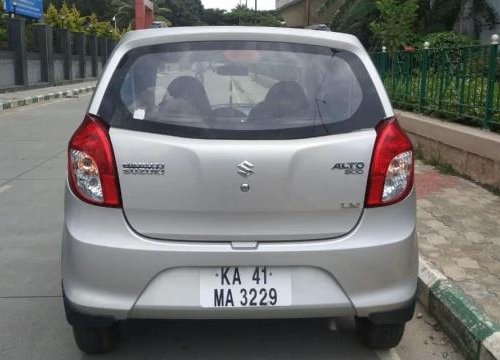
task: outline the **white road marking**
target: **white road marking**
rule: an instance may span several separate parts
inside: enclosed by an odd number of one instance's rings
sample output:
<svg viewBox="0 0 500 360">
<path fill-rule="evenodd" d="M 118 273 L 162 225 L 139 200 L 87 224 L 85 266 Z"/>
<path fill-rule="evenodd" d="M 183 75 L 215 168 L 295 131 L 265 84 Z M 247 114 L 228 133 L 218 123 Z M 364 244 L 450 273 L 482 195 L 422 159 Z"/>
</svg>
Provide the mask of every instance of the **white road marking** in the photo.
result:
<svg viewBox="0 0 500 360">
<path fill-rule="evenodd" d="M 1 194 L 6 191 L 13 186 L 11 185 L 3 185 L 5 186 L 1 186 L 0 189 L 0 194 Z"/>
<path fill-rule="evenodd" d="M 376 353 L 377 357 L 381 360 L 401 360 L 400 356 L 397 353 L 394 349 L 389 349 L 391 350 L 380 350 L 376 351 Z"/>
</svg>

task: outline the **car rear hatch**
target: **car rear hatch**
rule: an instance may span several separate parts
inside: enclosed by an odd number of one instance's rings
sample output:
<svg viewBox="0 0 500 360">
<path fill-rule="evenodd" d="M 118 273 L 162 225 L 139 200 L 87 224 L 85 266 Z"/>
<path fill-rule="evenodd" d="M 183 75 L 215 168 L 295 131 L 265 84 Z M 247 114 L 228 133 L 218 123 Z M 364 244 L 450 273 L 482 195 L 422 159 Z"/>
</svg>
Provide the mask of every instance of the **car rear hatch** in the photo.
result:
<svg viewBox="0 0 500 360">
<path fill-rule="evenodd" d="M 297 240 L 329 238 L 345 234 L 355 226 L 362 212 L 368 171 L 347 176 L 343 168 L 352 164 L 356 171 L 361 167 L 368 169 L 375 136 L 375 131 L 368 131 L 303 140 L 253 141 L 211 140 L 188 139 L 116 129 L 112 129 L 110 133 L 118 164 L 124 212 L 130 224 L 137 232 L 154 238 L 215 241 L 226 240 L 236 241 Z M 142 164 L 146 159 L 149 163 L 165 165 L 165 175 L 133 175 L 124 173 L 123 164 Z"/>
<path fill-rule="evenodd" d="M 113 75 L 97 115 L 110 124 L 110 135 L 118 169 L 124 215 L 132 228 L 144 236 L 160 239 L 204 241 L 278 241 L 334 238 L 346 234 L 354 228 L 362 215 L 368 175 L 376 134 L 374 127 L 386 115 L 368 72 L 359 57 L 349 52 L 323 47 L 297 44 L 238 41 L 215 41 L 162 45 L 132 50 Z"/>
</svg>

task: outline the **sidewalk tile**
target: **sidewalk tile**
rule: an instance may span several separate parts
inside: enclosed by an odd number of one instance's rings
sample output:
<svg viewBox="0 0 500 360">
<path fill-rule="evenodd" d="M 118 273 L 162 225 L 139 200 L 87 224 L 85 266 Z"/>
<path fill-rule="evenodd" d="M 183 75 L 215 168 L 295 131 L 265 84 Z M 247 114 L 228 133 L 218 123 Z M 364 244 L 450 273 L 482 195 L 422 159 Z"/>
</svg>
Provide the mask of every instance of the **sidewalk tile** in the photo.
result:
<svg viewBox="0 0 500 360">
<path fill-rule="evenodd" d="M 416 182 L 418 202 L 417 204 L 418 230 L 421 255 L 452 280 L 496 321 L 500 321 L 500 197 L 471 182 L 459 177 L 441 174 L 433 167 L 417 162 Z"/>
</svg>

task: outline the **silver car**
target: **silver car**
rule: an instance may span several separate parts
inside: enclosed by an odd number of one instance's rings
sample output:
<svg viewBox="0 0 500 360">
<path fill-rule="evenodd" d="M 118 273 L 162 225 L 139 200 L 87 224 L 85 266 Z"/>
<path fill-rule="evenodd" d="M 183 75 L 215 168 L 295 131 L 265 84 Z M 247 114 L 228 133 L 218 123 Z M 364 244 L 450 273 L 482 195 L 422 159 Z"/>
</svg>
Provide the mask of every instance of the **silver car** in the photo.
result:
<svg viewBox="0 0 500 360">
<path fill-rule="evenodd" d="M 325 317 L 354 316 L 361 340 L 372 349 L 394 347 L 403 335 L 404 325 L 413 315 L 417 285 L 417 252 L 414 177 L 414 154 L 410 140 L 400 128 L 380 78 L 366 51 L 354 36 L 309 30 L 232 27 L 192 27 L 132 32 L 124 36 L 110 58 L 91 101 L 87 115 L 69 142 L 62 254 L 62 281 L 66 315 L 81 350 L 88 353 L 107 352 L 115 343 L 117 322 L 129 319 L 217 319 Z"/>
</svg>

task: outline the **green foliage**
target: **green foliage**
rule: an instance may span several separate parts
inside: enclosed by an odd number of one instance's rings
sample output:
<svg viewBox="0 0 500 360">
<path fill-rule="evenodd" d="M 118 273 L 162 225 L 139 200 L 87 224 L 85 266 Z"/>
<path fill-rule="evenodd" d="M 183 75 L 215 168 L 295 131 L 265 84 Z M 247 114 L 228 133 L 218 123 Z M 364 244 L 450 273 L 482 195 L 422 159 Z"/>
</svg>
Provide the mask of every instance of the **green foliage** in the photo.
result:
<svg viewBox="0 0 500 360">
<path fill-rule="evenodd" d="M 372 39 L 372 35 L 369 28 L 369 24 L 376 19 L 377 13 L 375 2 L 375 0 L 326 0 L 319 9 L 319 13 L 324 15 L 329 10 L 332 14 L 330 27 L 334 31 L 348 33 L 356 35 L 363 43 L 369 46 L 373 43 Z"/>
<path fill-rule="evenodd" d="M 376 2 L 376 6 L 379 12 L 379 18 L 370 24 L 370 28 L 379 44 L 387 47 L 391 52 L 399 49 L 403 46 L 409 44 L 414 33 L 413 29 L 418 15 L 418 0 L 406 0 L 402 1 L 394 0 L 380 0 Z"/>
<path fill-rule="evenodd" d="M 202 14 L 204 9 L 201 0 L 158 0 L 158 6 L 160 7 L 167 8 L 171 10 L 171 14 L 169 18 L 173 25 L 174 26 L 187 26 L 202 25 Z"/>
<path fill-rule="evenodd" d="M 413 52 L 397 51 L 391 54 L 381 53 L 373 54 L 373 59 L 379 70 L 391 100 L 399 108 L 414 111 L 420 111 L 431 115 L 472 126 L 484 127 L 487 120 L 489 129 L 496 132 L 500 132 L 500 80 L 500 73 L 492 74 L 490 66 L 495 66 L 494 61 L 490 61 L 491 51 L 491 46 L 472 46 L 445 48 L 436 48 L 432 47 L 427 51 L 417 51 Z M 487 93 L 492 90 L 493 94 L 492 102 L 487 104 Z M 487 106 L 491 113 L 491 119 L 486 111 Z M 500 54 L 497 58 L 500 66 Z M 421 81 L 425 75 L 426 82 Z"/>
<path fill-rule="evenodd" d="M 53 4 L 50 4 L 45 15 L 45 22 L 50 25 L 56 28 L 62 28 L 67 29 L 73 32 L 86 32 L 86 17 L 83 17 L 78 9 L 73 4 L 70 8 L 64 1 L 59 11 Z"/>
<path fill-rule="evenodd" d="M 416 0 L 418 4 L 417 17 L 415 22 L 406 30 L 414 30 L 413 35 L 408 37 L 407 44 L 417 47 L 422 43 L 421 39 L 426 39 L 426 34 L 431 33 L 452 31 L 460 18 L 461 14 L 468 8 L 468 4 L 472 5 L 470 11 L 470 20 L 473 25 L 468 27 L 476 30 L 466 35 L 478 38 L 479 32 L 479 24 L 484 23 L 494 24 L 500 20 L 500 16 L 487 0 Z M 376 0 L 324 0 L 318 11 L 321 14 L 332 13 L 331 28 L 335 31 L 351 33 L 359 37 L 368 48 L 380 47 L 380 39 L 376 39 L 379 43 L 374 43 L 370 25 L 377 17 L 379 12 L 375 4 Z M 404 2 L 404 0 L 397 0 L 393 2 L 398 5 Z"/>
<path fill-rule="evenodd" d="M 115 13 L 117 25 L 118 28 L 126 28 L 134 26 L 135 10 L 134 0 L 113 0 L 113 4 L 116 9 L 116 13 Z M 170 20 L 172 13 L 170 9 L 164 5 L 164 1 L 160 0 L 153 0 L 154 10 L 154 20 L 159 21 L 164 21 L 169 27 L 172 23 Z"/>
<path fill-rule="evenodd" d="M 475 40 L 467 36 L 452 31 L 450 32 L 441 32 L 428 34 L 425 40 L 429 42 L 431 47 L 440 49 L 445 48 L 451 48 L 465 46 L 470 46 L 478 44 Z"/>
<path fill-rule="evenodd" d="M 62 20 L 57 9 L 55 5 L 51 4 L 50 4 L 44 17 L 45 21 L 47 24 L 57 28 L 61 28 L 62 26 Z"/>
<path fill-rule="evenodd" d="M 204 24 L 218 26 L 227 25 L 231 25 L 228 14 L 225 10 L 221 9 L 205 9 L 203 12 L 201 20 Z"/>
<path fill-rule="evenodd" d="M 283 26 L 283 20 L 278 12 L 274 11 L 258 11 L 257 20 L 257 24 L 258 26 L 279 27 Z"/>
<path fill-rule="evenodd" d="M 4 4 L 3 0 L 0 0 L 0 49 L 3 48 L 7 48 L 8 46 L 7 42 L 8 42 L 7 28 L 6 19 L 5 21 L 6 15 L 4 11 Z"/>
<path fill-rule="evenodd" d="M 54 5 L 58 9 L 60 9 L 65 1 L 71 6 L 74 5 L 80 11 L 83 16 L 89 16 L 93 13 L 99 14 L 100 18 L 105 19 L 111 20 L 116 13 L 116 9 L 113 1 L 107 0 L 44 0 L 45 8 L 45 12 L 47 12 L 50 5 Z"/>
<path fill-rule="evenodd" d="M 459 173 L 454 169 L 453 165 L 450 164 L 442 160 L 438 157 L 438 156 L 434 155 L 428 160 L 424 162 L 428 164 L 435 167 L 441 174 L 448 175 L 452 175 L 457 176 Z"/>
<path fill-rule="evenodd" d="M 117 39 L 125 32 L 127 27 L 115 30 L 114 25 L 109 21 L 101 21 L 94 12 L 88 16 L 84 16 L 74 4 L 70 7 L 63 1 L 61 6 L 58 10 L 55 5 L 51 4 L 47 7 L 47 11 L 44 18 L 46 23 L 56 28 L 62 28 L 70 30 L 72 32 L 79 32 L 102 37 L 111 37 Z"/>
<path fill-rule="evenodd" d="M 114 0 L 113 3 L 114 7 L 116 10 L 115 16 L 117 27 L 121 28 L 126 27 L 133 24 L 134 16 L 135 12 L 133 0 L 125 1 L 127 0 Z"/>
<path fill-rule="evenodd" d="M 432 4 L 431 10 L 427 15 L 427 31 L 431 33 L 447 31 L 451 31 L 464 10 L 468 5 L 469 1 L 459 0 L 435 0 Z M 473 36 L 478 35 L 478 31 L 479 29 L 477 25 L 484 22 L 492 24 L 498 21 L 499 14 L 496 13 L 494 8 L 489 4 L 487 0 L 470 0 L 472 6 L 470 16 L 474 26 L 476 27 L 475 33 L 467 34 Z"/>
<path fill-rule="evenodd" d="M 169 18 L 171 17 L 172 13 L 172 11 L 163 4 L 163 6 L 160 6 L 160 1 L 158 0 L 153 0 L 154 8 L 154 20 L 157 21 L 163 21 L 167 26 L 171 26 L 173 24 L 172 23 Z"/>
<path fill-rule="evenodd" d="M 230 12 L 220 9 L 204 9 L 203 11 L 201 20 L 204 25 L 237 25 L 248 26 L 257 24 L 259 26 L 281 27 L 283 23 L 283 19 L 277 11 L 258 11 L 255 15 L 255 11 L 243 5 L 238 5 Z"/>
</svg>

